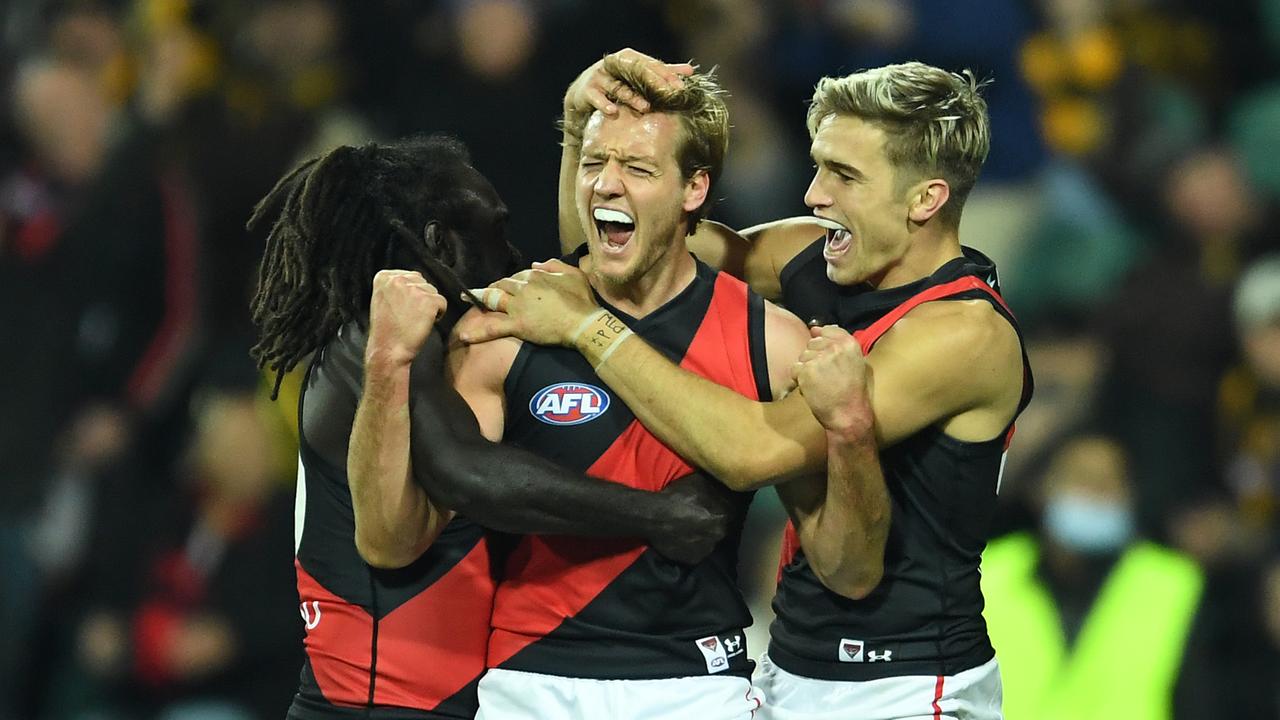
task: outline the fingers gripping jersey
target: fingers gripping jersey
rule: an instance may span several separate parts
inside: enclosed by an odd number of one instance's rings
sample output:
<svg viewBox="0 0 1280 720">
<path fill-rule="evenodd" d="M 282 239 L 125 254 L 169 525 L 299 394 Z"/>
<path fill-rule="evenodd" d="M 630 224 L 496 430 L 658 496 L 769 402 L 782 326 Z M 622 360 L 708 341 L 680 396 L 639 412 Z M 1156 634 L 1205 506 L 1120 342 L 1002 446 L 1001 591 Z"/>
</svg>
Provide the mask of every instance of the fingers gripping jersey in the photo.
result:
<svg viewBox="0 0 1280 720">
<path fill-rule="evenodd" d="M 341 337 L 326 348 L 310 368 L 300 404 L 300 458 L 295 518 L 296 566 L 301 613 L 306 627 L 306 656 L 299 691 L 288 716 L 302 720 L 337 718 L 473 718 L 477 710 L 476 686 L 484 668 L 495 583 L 491 572 L 488 542 L 480 526 L 456 517 L 417 562 L 397 570 L 371 568 L 360 557 L 354 544 L 354 517 L 345 468 L 334 465 L 308 435 L 308 428 L 336 422 L 339 435 L 349 434 L 359 391 L 347 379 L 359 377 L 361 352 L 343 346 Z"/>
<path fill-rule="evenodd" d="M 741 630 L 752 621 L 735 582 L 738 531 L 723 540 L 709 559 L 692 568 L 669 561 L 638 540 L 546 536 L 522 538 L 513 553 L 495 600 L 490 666 L 522 671 L 594 679 L 650 679 L 726 673 L 748 676 L 751 670 Z M 605 480 L 654 491 L 694 469 L 646 430 L 626 406 L 605 387 L 576 351 L 524 344 L 506 380 L 507 422 L 504 439 L 565 465 Z M 695 280 L 672 301 L 640 320 L 623 317 L 637 334 L 685 368 L 752 398 L 768 398 L 769 388 L 763 350 L 763 301 L 738 281 L 699 263 Z"/>
<path fill-rule="evenodd" d="M 1003 434 L 985 442 L 963 442 L 947 436 L 936 427 L 927 428 L 879 453 L 893 509 L 882 582 L 863 600 L 851 600 L 828 590 L 812 571 L 790 524 L 784 542 L 769 653 L 776 665 L 796 675 L 826 680 L 865 680 L 904 675 L 950 676 L 989 661 L 994 656 L 982 615 L 983 601 L 979 585 L 979 565 L 995 505 L 1004 454 L 1013 433 L 1012 422 Z M 826 279 L 821 239 L 791 261 L 781 275 L 785 304 L 803 319 L 838 324 L 855 335 L 867 354 L 896 321 L 924 302 L 975 299 L 988 302 L 1017 329 L 1016 321 L 1000 296 L 995 265 L 972 248 L 922 281 L 881 291 L 839 286 Z M 1029 402 L 1034 384 L 1024 350 L 1023 390 L 1018 412 Z"/>
</svg>

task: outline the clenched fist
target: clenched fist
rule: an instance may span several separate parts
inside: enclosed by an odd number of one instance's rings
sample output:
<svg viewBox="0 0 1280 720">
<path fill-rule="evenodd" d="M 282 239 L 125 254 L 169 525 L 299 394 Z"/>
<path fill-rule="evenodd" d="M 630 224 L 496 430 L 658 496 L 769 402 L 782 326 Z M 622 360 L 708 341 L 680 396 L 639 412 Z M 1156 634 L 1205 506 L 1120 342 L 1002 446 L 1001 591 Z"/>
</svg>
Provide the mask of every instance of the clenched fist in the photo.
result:
<svg viewBox="0 0 1280 720">
<path fill-rule="evenodd" d="M 374 278 L 370 308 L 369 337 L 366 352 L 366 361 L 374 356 L 394 364 L 410 364 L 417 355 L 438 320 L 447 309 L 447 300 L 419 272 L 399 270 L 381 270 Z"/>
<path fill-rule="evenodd" d="M 829 432 L 866 432 L 871 426 L 873 419 L 867 387 L 867 373 L 866 362 L 860 345 L 849 333 L 834 325 L 811 328 L 812 339 L 792 369 L 802 394 L 814 415 Z"/>
</svg>

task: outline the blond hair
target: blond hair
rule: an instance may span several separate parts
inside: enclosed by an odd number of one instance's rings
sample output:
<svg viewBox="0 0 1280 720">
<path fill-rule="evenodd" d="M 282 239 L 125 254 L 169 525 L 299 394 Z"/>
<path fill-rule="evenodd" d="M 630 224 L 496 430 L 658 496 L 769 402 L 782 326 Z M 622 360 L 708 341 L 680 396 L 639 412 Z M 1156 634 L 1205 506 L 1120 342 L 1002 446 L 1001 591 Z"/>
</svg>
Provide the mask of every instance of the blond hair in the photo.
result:
<svg viewBox="0 0 1280 720">
<path fill-rule="evenodd" d="M 919 62 L 908 62 L 862 71 L 839 78 L 825 77 L 817 83 L 807 116 L 808 131 L 813 138 L 824 119 L 836 115 L 852 116 L 877 126 L 886 133 L 885 154 L 897 172 L 899 187 L 929 176 L 942 177 L 950 187 L 950 198 L 938 214 L 950 226 L 958 226 L 963 205 L 976 181 L 990 148 L 990 128 L 986 103 L 979 92 L 988 82 L 979 83 L 970 70 L 954 73 Z"/>
<path fill-rule="evenodd" d="M 687 181 L 700 171 L 706 172 L 712 188 L 722 172 L 729 141 L 728 110 L 724 99 L 727 95 L 714 75 L 714 70 L 685 77 L 680 88 L 655 87 L 636 64 L 623 62 L 612 56 L 605 56 L 604 70 L 631 88 L 650 104 L 649 112 L 669 113 L 678 117 L 682 131 L 676 150 L 676 161 L 683 178 Z M 560 125 L 571 142 L 581 146 L 584 129 L 591 112 L 565 116 Z M 697 210 L 691 211 L 686 232 L 693 233 L 700 221 L 708 215 L 713 204 L 713 197 L 709 192 L 706 200 Z"/>
</svg>

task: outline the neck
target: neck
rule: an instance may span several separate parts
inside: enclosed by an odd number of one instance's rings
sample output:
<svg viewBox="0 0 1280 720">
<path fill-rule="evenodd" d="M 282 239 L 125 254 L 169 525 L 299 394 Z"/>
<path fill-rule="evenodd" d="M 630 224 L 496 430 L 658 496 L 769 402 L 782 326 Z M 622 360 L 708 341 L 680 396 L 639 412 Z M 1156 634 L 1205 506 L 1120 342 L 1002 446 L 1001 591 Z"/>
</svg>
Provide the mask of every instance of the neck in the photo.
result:
<svg viewBox="0 0 1280 720">
<path fill-rule="evenodd" d="M 898 262 L 892 265 L 877 279 L 873 278 L 869 283 L 877 290 L 898 287 L 928 277 L 949 261 L 962 256 L 962 252 L 958 234 L 955 230 L 935 230 L 926 226 L 913 231 L 913 237 L 909 240 L 910 244 L 906 252 Z"/>
<path fill-rule="evenodd" d="M 605 281 L 591 271 L 588 257 L 583 259 L 583 269 L 588 275 L 592 286 L 606 302 L 623 312 L 635 318 L 642 318 L 667 303 L 692 282 L 696 273 L 696 264 L 683 238 L 671 243 L 666 252 L 648 269 L 640 276 L 625 284 L 616 284 Z"/>
</svg>

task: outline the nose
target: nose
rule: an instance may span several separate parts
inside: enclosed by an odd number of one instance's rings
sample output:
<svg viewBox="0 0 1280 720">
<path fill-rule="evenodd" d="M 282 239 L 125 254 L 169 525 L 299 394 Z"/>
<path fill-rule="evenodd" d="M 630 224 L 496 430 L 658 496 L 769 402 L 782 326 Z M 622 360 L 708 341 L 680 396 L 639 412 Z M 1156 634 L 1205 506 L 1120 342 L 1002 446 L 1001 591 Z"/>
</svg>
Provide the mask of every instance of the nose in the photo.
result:
<svg viewBox="0 0 1280 720">
<path fill-rule="evenodd" d="M 596 194 L 604 198 L 619 197 L 624 191 L 621 179 L 621 169 L 619 164 L 611 160 L 603 165 L 597 178 L 593 189 Z"/>
<path fill-rule="evenodd" d="M 804 196 L 804 201 L 807 207 L 815 209 L 827 207 L 832 204 L 832 200 L 830 196 L 821 186 L 819 179 L 819 174 L 815 172 L 815 174 Z"/>
</svg>

